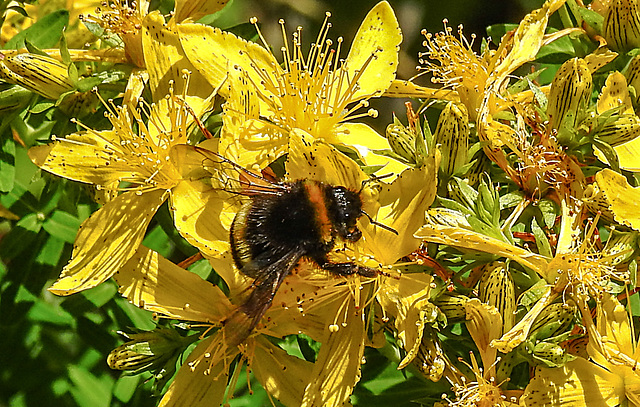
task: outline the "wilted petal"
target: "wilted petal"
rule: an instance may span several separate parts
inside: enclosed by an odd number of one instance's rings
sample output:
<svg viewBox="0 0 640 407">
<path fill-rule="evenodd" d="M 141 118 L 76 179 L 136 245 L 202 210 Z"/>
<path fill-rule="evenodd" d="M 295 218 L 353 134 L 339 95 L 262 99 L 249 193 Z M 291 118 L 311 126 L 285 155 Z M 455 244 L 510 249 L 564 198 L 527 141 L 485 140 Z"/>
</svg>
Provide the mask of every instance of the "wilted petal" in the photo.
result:
<svg viewBox="0 0 640 407">
<path fill-rule="evenodd" d="M 162 204 L 166 198 L 166 191 L 157 190 L 140 194 L 133 191 L 124 193 L 108 203 L 96 212 L 82 224 L 76 238 L 72 258 L 62 271 L 61 276 L 48 290 L 58 295 L 68 295 L 86 289 L 91 288 L 107 280 L 127 262 L 135 253 L 143 239 L 148 225 L 157 210 Z"/>
</svg>

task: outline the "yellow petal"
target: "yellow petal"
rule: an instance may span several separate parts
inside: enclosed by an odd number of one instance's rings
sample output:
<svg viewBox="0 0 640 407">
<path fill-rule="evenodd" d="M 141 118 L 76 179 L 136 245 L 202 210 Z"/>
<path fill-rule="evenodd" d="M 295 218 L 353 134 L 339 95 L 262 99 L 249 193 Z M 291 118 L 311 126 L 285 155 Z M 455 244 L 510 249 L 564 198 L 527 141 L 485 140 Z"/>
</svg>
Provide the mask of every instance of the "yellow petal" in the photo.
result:
<svg viewBox="0 0 640 407">
<path fill-rule="evenodd" d="M 177 22 L 181 22 L 189 17 L 192 21 L 196 21 L 202 17 L 216 12 L 223 9 L 228 2 L 228 0 L 175 0 L 175 11 L 174 18 Z"/>
<path fill-rule="evenodd" d="M 624 384 L 621 377 L 608 371 L 601 367 L 582 358 L 566 363 L 563 367 L 555 368 L 548 368 L 538 367 L 535 376 L 525 390 L 525 393 L 520 401 L 520 406 L 531 407 L 546 406 L 571 407 L 576 406 L 611 407 L 616 406 L 624 401 Z"/>
<path fill-rule="evenodd" d="M 401 173 L 391 184 L 383 184 L 378 197 L 380 208 L 377 213 L 375 220 L 398 231 L 398 236 L 379 227 L 369 227 L 362 230 L 365 243 L 377 260 L 384 264 L 392 264 L 402 257 L 407 255 L 418 248 L 421 239 L 412 236 L 425 221 L 425 213 L 434 200 L 436 195 L 438 164 L 435 159 L 431 159 L 428 165 L 421 168 L 410 168 Z"/>
<path fill-rule="evenodd" d="M 609 74 L 598 98 L 596 110 L 599 114 L 601 114 L 613 108 L 620 108 L 619 113 L 622 114 L 634 114 L 634 112 L 631 98 L 628 91 L 626 78 L 619 72 L 616 71 Z"/>
<path fill-rule="evenodd" d="M 256 339 L 256 344 L 254 356 L 251 366 L 253 373 L 268 393 L 277 399 L 283 404 L 287 406 L 297 406 L 301 404 L 305 388 L 308 384 L 314 364 L 304 360 L 290 355 L 285 351 L 274 345 L 265 338 L 261 336 Z"/>
<path fill-rule="evenodd" d="M 495 339 L 491 342 L 491 346 L 504 353 L 508 353 L 525 341 L 529 334 L 531 328 L 536 319 L 545 308 L 558 297 L 558 293 L 553 291 L 550 286 L 547 286 L 545 295 L 539 300 L 536 303 L 516 325 L 499 339 Z"/>
<path fill-rule="evenodd" d="M 416 232 L 415 236 L 423 239 L 429 242 L 444 244 L 459 248 L 465 248 L 506 257 L 513 260 L 543 276 L 546 274 L 548 260 L 542 256 L 494 238 L 469 230 L 455 227 L 451 227 L 431 225 L 426 225 Z"/>
<path fill-rule="evenodd" d="M 143 239 L 148 225 L 157 210 L 162 204 L 166 198 L 166 190 L 156 190 L 138 195 L 134 191 L 126 192 L 108 203 L 96 212 L 82 224 L 75 241 L 72 259 L 64 268 L 59 278 L 48 290 L 58 295 L 67 295 L 96 286 L 109 278 L 125 264 L 135 253 Z"/>
<path fill-rule="evenodd" d="M 311 375 L 309 385 L 306 387 L 302 407 L 319 406 L 334 407 L 347 403 L 352 391 L 360 376 L 360 370 L 364 349 L 364 316 L 362 308 L 357 308 L 354 299 L 349 291 L 347 292 L 332 304 L 327 304 L 327 308 L 331 310 L 330 314 L 339 315 L 338 323 L 326 326 L 324 336 L 320 350 Z"/>
<path fill-rule="evenodd" d="M 431 99 L 440 99 L 446 101 L 460 102 L 460 97 L 456 91 L 451 89 L 435 88 L 424 87 L 409 81 L 395 79 L 385 92 L 383 96 L 390 97 L 401 97 Z"/>
<path fill-rule="evenodd" d="M 395 77 L 398 61 L 399 46 L 402 41 L 402 34 L 398 22 L 392 9 L 388 2 L 382 1 L 372 8 L 363 21 L 356 34 L 349 53 L 345 62 L 349 79 L 361 75 L 358 80 L 359 90 L 350 98 L 353 100 L 374 95 L 379 96 L 390 86 Z"/>
<path fill-rule="evenodd" d="M 154 100 L 159 100 L 169 93 L 169 87 L 173 85 L 175 93 L 183 94 L 185 83 L 183 70 L 191 72 L 187 94 L 191 96 L 196 96 L 202 100 L 207 99 L 212 93 L 214 88 L 192 63 L 186 58 L 177 33 L 174 28 L 164 25 L 164 19 L 159 12 L 155 11 L 146 16 L 143 21 L 142 40 L 146 67 L 150 77 L 149 82 Z M 195 101 L 188 101 L 190 105 L 198 114 L 202 113 L 201 108 L 197 106 Z"/>
<path fill-rule="evenodd" d="M 188 59 L 201 74 L 206 78 L 213 88 L 218 88 L 228 77 L 228 71 L 237 66 L 245 71 L 251 83 L 260 89 L 259 93 L 267 95 L 271 93 L 260 84 L 264 81 L 258 74 L 263 68 L 267 74 L 281 69 L 278 63 L 266 49 L 254 43 L 241 39 L 233 34 L 199 24 L 179 24 L 177 28 L 182 46 Z M 219 92 L 222 96 L 227 97 L 229 93 L 227 86 L 223 86 Z"/>
<path fill-rule="evenodd" d="M 214 189 L 210 186 L 198 181 L 182 181 L 172 190 L 171 201 L 171 208 L 173 212 L 176 229 L 187 241 L 207 255 L 216 257 L 229 250 L 229 230 L 232 222 L 239 208 L 239 204 L 236 197 L 226 192 Z"/>
<path fill-rule="evenodd" d="M 636 172 L 640 172 L 640 136 L 628 142 L 613 147 L 618 157 L 620 169 Z M 594 146 L 594 155 L 601 161 L 608 164 L 608 162 L 604 154 Z"/>
<path fill-rule="evenodd" d="M 275 160 L 286 152 L 288 137 L 287 132 L 283 132 L 273 126 L 266 124 L 264 120 L 252 119 L 244 115 L 231 112 L 224 115 L 224 125 L 221 131 L 219 152 L 245 168 L 259 167 L 263 168 Z"/>
<path fill-rule="evenodd" d="M 372 166 L 384 166 L 381 172 L 386 173 L 399 174 L 408 167 L 405 164 L 393 159 L 373 153 L 372 150 L 390 149 L 387 139 L 365 124 L 361 123 L 344 123 L 336 128 L 336 140 L 348 147 L 356 149 L 367 165 Z"/>
<path fill-rule="evenodd" d="M 472 299 L 465 304 L 465 308 L 467 317 L 466 325 L 469 332 L 479 350 L 485 371 L 488 371 L 489 377 L 494 377 L 495 366 L 492 366 L 496 360 L 497 350 L 489 344 L 500 337 L 502 330 L 502 318 L 497 309 L 493 306 L 481 303 L 478 299 Z"/>
<path fill-rule="evenodd" d="M 352 190 L 359 191 L 362 187 L 362 182 L 368 178 L 355 162 L 331 146 L 319 140 L 315 139 L 307 133 L 299 129 L 295 129 L 290 132 L 289 141 L 289 154 L 286 166 L 288 173 L 288 178 L 292 180 L 301 179 L 308 179 L 320 181 L 332 185 L 343 186 Z"/>
<path fill-rule="evenodd" d="M 28 152 L 29 156 L 34 163 L 42 169 L 62 177 L 81 182 L 90 183 L 97 185 L 107 185 L 124 178 L 131 178 L 132 168 L 128 163 L 113 162 L 114 165 L 109 165 L 112 161 L 107 152 L 114 150 L 110 146 L 118 140 L 114 130 L 106 130 L 92 133 L 85 132 L 72 134 L 63 139 L 59 139 L 48 145 L 32 147 Z"/>
<path fill-rule="evenodd" d="M 524 17 L 520 24 L 513 35 L 513 47 L 506 58 L 496 67 L 492 77 L 500 79 L 496 82 L 501 82 L 504 77 L 512 72 L 521 65 L 534 59 L 543 44 L 543 39 L 550 14 L 559 8 L 567 0 L 552 0 L 545 3 L 542 8 L 533 11 Z"/>
<path fill-rule="evenodd" d="M 407 353 L 406 357 L 400 362 L 398 369 L 403 368 L 411 362 L 417 354 L 421 343 L 425 320 L 425 309 L 429 299 L 430 286 L 432 278 L 429 274 L 402 274 L 398 280 L 389 278 L 382 284 L 377 296 L 385 314 L 394 318 L 396 328 L 398 332 L 398 338 L 402 340 L 403 346 Z"/>
<path fill-rule="evenodd" d="M 631 361 L 630 367 L 634 367 L 634 362 L 632 356 L 636 350 L 633 341 L 634 337 L 632 332 L 628 313 L 624 306 L 611 294 L 606 293 L 600 307 L 596 308 L 598 312 L 597 319 L 598 330 L 605 340 L 610 344 L 614 351 L 610 363 L 624 364 L 626 360 Z M 627 356 L 625 357 L 617 352 L 619 352 Z M 594 341 L 594 344 L 598 342 Z"/>
<path fill-rule="evenodd" d="M 120 293 L 128 299 L 132 304 L 149 311 L 158 313 L 169 318 L 210 323 L 218 323 L 229 315 L 233 307 L 223 292 L 217 287 L 204 280 L 197 275 L 177 266 L 157 253 L 141 245 L 137 252 L 119 271 L 115 273 L 114 278 L 118 284 Z"/>
<path fill-rule="evenodd" d="M 603 194 L 604 202 L 608 203 L 608 209 L 613 214 L 613 218 L 619 223 L 630 227 L 636 230 L 640 230 L 640 187 L 631 187 L 624 176 L 608 169 L 605 169 L 597 173 L 595 178 L 598 188 Z"/>
<path fill-rule="evenodd" d="M 194 349 L 179 370 L 160 402 L 158 407 L 181 407 L 185 406 L 196 407 L 209 407 L 222 405 L 228 381 L 228 363 L 235 356 L 236 350 L 227 351 L 224 358 L 218 358 L 214 362 L 202 356 L 212 348 L 212 344 L 218 335 L 205 339 Z M 199 363 L 192 369 L 190 364 L 200 358 Z"/>
</svg>

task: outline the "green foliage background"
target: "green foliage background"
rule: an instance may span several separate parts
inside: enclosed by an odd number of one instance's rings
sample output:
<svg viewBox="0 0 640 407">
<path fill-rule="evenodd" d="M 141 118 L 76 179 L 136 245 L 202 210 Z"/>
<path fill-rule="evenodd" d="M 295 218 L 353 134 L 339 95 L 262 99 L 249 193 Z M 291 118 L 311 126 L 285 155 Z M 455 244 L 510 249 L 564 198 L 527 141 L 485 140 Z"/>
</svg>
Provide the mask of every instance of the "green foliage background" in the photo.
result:
<svg viewBox="0 0 640 407">
<path fill-rule="evenodd" d="M 45 291 L 69 259 L 78 227 L 97 207 L 90 197 L 91 191 L 80 185 L 42 173 L 28 160 L 25 147 L 48 141 L 52 134 L 64 135 L 77 130 L 62 109 L 52 109 L 54 103 L 16 87 L 0 82 L 0 203 L 16 215 L 17 219 L 2 218 L 0 224 L 0 407 L 43 406 L 154 406 L 157 402 L 148 375 L 126 376 L 110 369 L 105 362 L 108 352 L 123 342 L 118 330 L 151 329 L 155 326 L 152 315 L 133 306 L 118 295 L 116 284 L 111 282 L 69 297 L 57 297 Z M 507 22 L 517 23 L 525 12 L 539 6 L 542 1 L 434 0 L 391 0 L 404 33 L 399 77 L 406 79 L 414 75 L 422 40 L 419 30 L 440 31 L 445 16 L 453 27 L 463 22 L 467 34 L 476 33 L 482 38 L 488 25 Z M 377 0 L 323 1 L 274 1 L 237 0 L 215 17 L 215 25 L 226 28 L 247 22 L 250 16 L 258 16 L 265 36 L 275 49 L 279 49 L 281 37 L 278 19 L 284 17 L 289 31 L 303 25 L 308 41 L 315 36 L 327 11 L 332 12 L 332 36 L 352 37 L 360 21 Z M 386 405 L 432 405 L 440 393 L 449 391 L 447 382 L 432 383 L 396 369 L 399 356 L 384 347 L 382 351 L 367 349 L 361 380 L 352 397 L 354 404 L 363 406 Z M 171 223 L 166 206 L 153 221 L 144 244 L 179 262 L 193 253 L 176 245 L 163 226 Z M 48 19 L 30 29 L 28 40 L 38 49 L 56 47 L 69 13 L 53 10 Z M 254 395 L 242 383 L 230 406 L 258 406 L 271 404 L 258 383 L 253 382 Z M 117 93 L 125 85 L 127 68 L 117 66 L 109 78 L 101 78 L 101 91 Z M 381 131 L 391 120 L 391 111 L 404 111 L 401 101 L 387 108 L 389 100 L 377 101 L 381 114 L 372 124 Z M 96 105 L 97 113 L 71 111 L 90 127 L 107 128 L 102 106 Z M 162 10 L 170 10 L 172 5 L 163 3 L 156 5 Z M 8 43 L 3 48 L 10 49 L 14 44 Z M 86 66 L 79 64 L 80 74 Z"/>
</svg>

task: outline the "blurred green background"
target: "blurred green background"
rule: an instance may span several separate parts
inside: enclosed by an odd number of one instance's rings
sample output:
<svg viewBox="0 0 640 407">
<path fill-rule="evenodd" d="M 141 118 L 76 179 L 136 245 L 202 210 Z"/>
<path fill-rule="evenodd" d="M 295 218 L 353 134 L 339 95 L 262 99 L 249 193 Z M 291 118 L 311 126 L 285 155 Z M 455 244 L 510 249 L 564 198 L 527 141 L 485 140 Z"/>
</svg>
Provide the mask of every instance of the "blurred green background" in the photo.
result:
<svg viewBox="0 0 640 407">
<path fill-rule="evenodd" d="M 117 331 L 131 328 L 150 329 L 156 326 L 150 314 L 133 307 L 118 295 L 116 285 L 110 282 L 88 291 L 68 297 L 56 297 L 45 291 L 68 260 L 78 226 L 96 208 L 85 187 L 42 174 L 28 160 L 25 149 L 14 140 L 14 133 L 34 140 L 50 134 L 57 121 L 55 117 L 38 125 L 28 122 L 3 120 L 0 129 L 2 148 L 0 154 L 0 203 L 18 215 L 20 219 L 3 219 L 0 225 L 0 407 L 46 406 L 154 406 L 159 399 L 153 397 L 149 375 L 127 376 L 109 369 L 105 361 L 108 352 L 123 342 Z M 404 34 L 398 77 L 406 79 L 416 74 L 417 57 L 423 38 L 420 33 L 422 28 L 435 32 L 442 30 L 444 17 L 454 29 L 462 22 L 466 34 L 476 33 L 481 38 L 487 25 L 507 22 L 516 23 L 530 10 L 540 5 L 543 1 L 433 0 L 391 0 Z M 307 46 L 316 35 L 327 11 L 331 11 L 331 37 L 343 36 L 348 44 L 363 18 L 376 0 L 315 1 L 311 0 L 275 1 L 235 0 L 218 17 L 215 24 L 225 29 L 245 22 L 252 16 L 258 17 L 263 33 L 274 49 L 279 49 L 282 38 L 278 19 L 285 18 L 288 33 L 303 25 Z M 378 351 L 368 348 L 362 379 L 354 393 L 353 403 L 360 406 L 389 405 L 432 405 L 449 386 L 445 383 L 431 383 L 396 370 L 396 365 Z M 165 209 L 151 225 L 145 244 L 178 261 L 187 257 L 164 232 L 162 224 L 169 212 Z M 255 394 L 251 395 L 240 383 L 237 396 L 229 403 L 233 406 L 253 406 L 270 405 L 269 399 L 254 381 Z M 381 130 L 392 120 L 389 111 L 405 112 L 401 101 L 394 101 L 393 107 L 376 120 L 376 127 Z M 172 6 L 163 2 L 162 9 Z M 377 100 L 378 105 L 390 102 Z"/>
</svg>

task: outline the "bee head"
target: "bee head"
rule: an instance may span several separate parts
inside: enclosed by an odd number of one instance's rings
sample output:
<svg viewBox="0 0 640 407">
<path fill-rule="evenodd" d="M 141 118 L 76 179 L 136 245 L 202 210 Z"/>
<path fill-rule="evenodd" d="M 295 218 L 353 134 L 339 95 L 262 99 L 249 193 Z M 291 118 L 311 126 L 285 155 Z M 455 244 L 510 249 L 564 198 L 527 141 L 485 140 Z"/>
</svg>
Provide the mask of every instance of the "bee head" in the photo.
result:
<svg viewBox="0 0 640 407">
<path fill-rule="evenodd" d="M 331 187 L 327 190 L 327 208 L 333 225 L 338 235 L 342 238 L 348 241 L 355 242 L 361 238 L 362 233 L 355 224 L 362 213 L 362 202 L 359 194 L 346 188 L 341 186 Z"/>
</svg>

